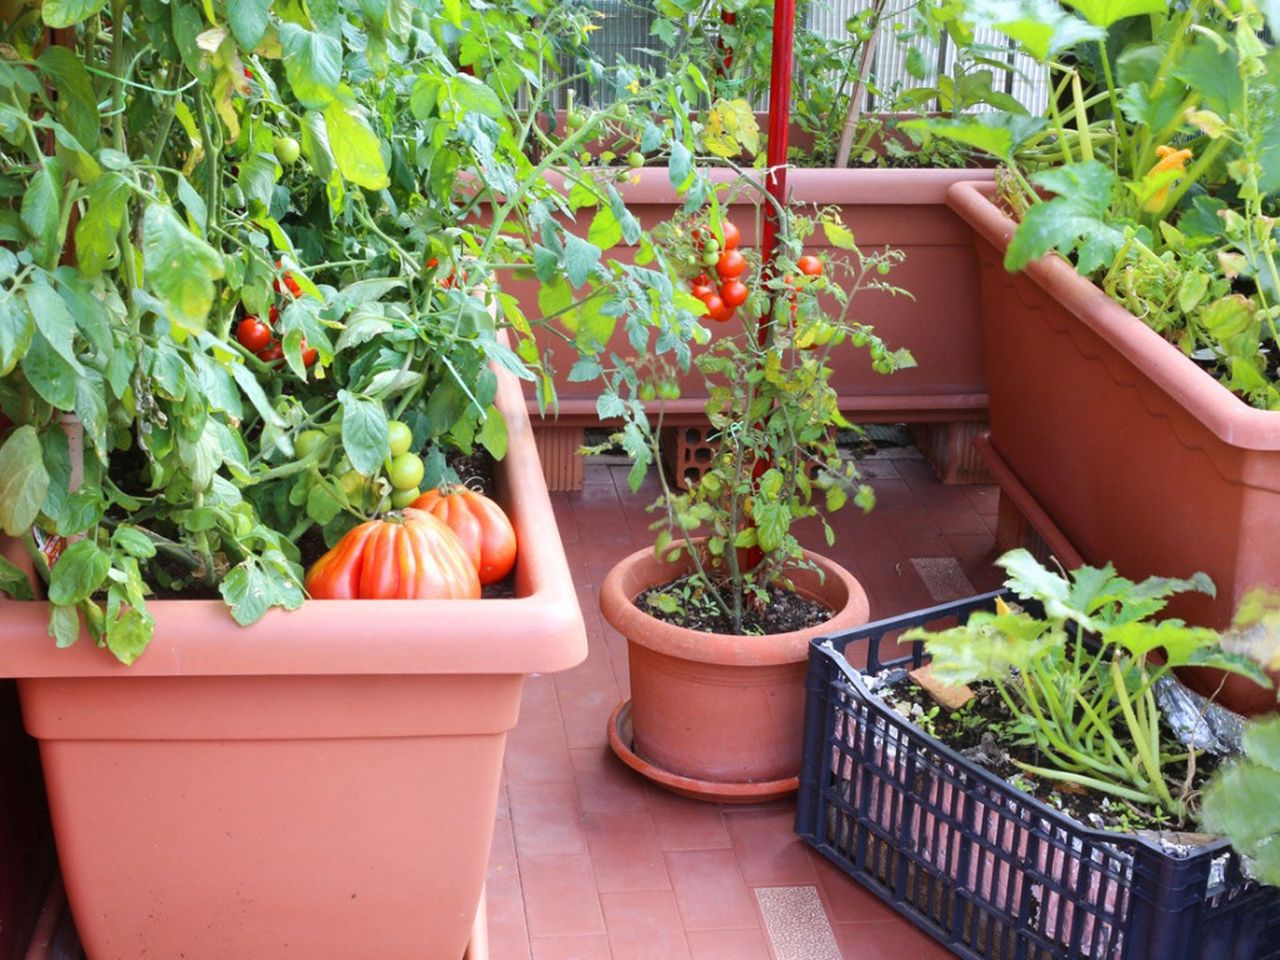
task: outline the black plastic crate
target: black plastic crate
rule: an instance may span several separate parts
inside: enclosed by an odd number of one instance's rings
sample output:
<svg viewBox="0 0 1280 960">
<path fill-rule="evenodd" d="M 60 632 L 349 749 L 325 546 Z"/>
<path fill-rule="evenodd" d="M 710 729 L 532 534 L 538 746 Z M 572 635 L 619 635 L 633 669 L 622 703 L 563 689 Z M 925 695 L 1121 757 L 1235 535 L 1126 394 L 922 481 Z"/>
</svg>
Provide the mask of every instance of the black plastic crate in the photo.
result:
<svg viewBox="0 0 1280 960">
<path fill-rule="evenodd" d="M 941 627 L 963 621 L 974 611 L 991 609 L 999 591 L 873 623 L 834 638 L 814 640 L 810 650 L 803 756 L 795 830 L 839 867 L 961 958 L 984 960 L 1280 960 L 1280 889 L 1260 886 L 1243 875 L 1240 859 L 1225 840 L 1214 841 L 1180 857 L 1144 838 L 1087 828 L 949 749 L 870 695 L 852 661 L 869 672 L 923 663 L 921 644 L 898 647 L 897 636 L 915 626 Z"/>
</svg>

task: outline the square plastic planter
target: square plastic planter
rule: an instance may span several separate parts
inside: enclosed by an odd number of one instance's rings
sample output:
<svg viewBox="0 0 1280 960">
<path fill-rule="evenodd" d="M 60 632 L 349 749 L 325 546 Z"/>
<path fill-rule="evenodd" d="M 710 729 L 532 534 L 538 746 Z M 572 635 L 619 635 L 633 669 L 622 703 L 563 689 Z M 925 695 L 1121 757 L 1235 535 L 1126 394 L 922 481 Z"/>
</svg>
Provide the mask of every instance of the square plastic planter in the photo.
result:
<svg viewBox="0 0 1280 960">
<path fill-rule="evenodd" d="M 465 601 L 309 601 L 292 614 L 275 610 L 249 629 L 236 626 L 220 601 L 154 601 L 155 641 L 133 667 L 122 667 L 85 637 L 69 650 L 57 650 L 47 634 L 47 604 L 0 601 L 0 675 L 18 678 L 26 727 L 40 745 L 58 853 L 69 902 L 89 960 L 249 960 L 460 960 L 481 901 L 507 733 L 517 721 L 524 674 L 567 669 L 585 658 L 585 632 L 518 383 L 503 374 L 497 402 L 509 426 L 509 452 L 497 469 L 497 497 L 512 519 L 520 546 L 513 599 Z"/>
<path fill-rule="evenodd" d="M 1211 842 L 1180 858 L 1144 837 L 1089 829 L 1028 795 L 924 733 L 869 693 L 854 662 L 864 662 L 866 673 L 922 663 L 921 644 L 898 651 L 895 637 L 910 627 L 960 622 L 975 610 L 991 608 L 996 592 L 867 625 L 829 640 L 814 640 L 810 650 L 804 745 L 796 829 L 819 852 L 961 958 L 975 960 L 1276 960 L 1280 957 L 1280 889 L 1259 886 L 1242 875 L 1240 860 L 1224 839 Z"/>
</svg>

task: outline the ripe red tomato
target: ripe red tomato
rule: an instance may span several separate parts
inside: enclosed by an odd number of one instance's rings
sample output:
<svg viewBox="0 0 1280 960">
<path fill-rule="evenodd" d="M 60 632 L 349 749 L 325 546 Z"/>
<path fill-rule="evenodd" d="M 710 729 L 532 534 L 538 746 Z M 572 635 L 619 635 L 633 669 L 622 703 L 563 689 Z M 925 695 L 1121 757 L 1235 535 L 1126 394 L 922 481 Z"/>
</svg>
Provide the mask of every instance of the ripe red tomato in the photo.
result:
<svg viewBox="0 0 1280 960">
<path fill-rule="evenodd" d="M 692 295 L 705 303 L 708 297 L 714 294 L 716 290 L 709 281 L 705 283 L 695 283 L 691 288 Z"/>
<path fill-rule="evenodd" d="M 279 320 L 279 311 L 277 306 L 271 305 L 269 309 L 269 323 L 273 325 Z"/>
<path fill-rule="evenodd" d="M 749 290 L 745 284 L 736 279 L 731 279 L 722 284 L 720 291 L 720 295 L 726 306 L 732 309 L 742 305 L 748 299 Z"/>
<path fill-rule="evenodd" d="M 716 265 L 717 272 L 722 280 L 739 277 L 745 271 L 747 266 L 745 258 L 737 249 L 727 250 L 721 254 Z"/>
<path fill-rule="evenodd" d="M 464 488 L 447 490 L 436 489 L 425 493 L 411 504 L 413 508 L 427 511 L 444 522 L 456 535 L 477 568 L 481 584 L 486 585 L 500 581 L 506 577 L 514 566 L 517 549 L 516 535 L 510 521 L 497 503 L 480 493 Z"/>
<path fill-rule="evenodd" d="M 306 575 L 305 586 L 312 599 L 478 599 L 481 594 L 481 585 L 476 571 L 456 534 L 438 518 L 423 511 L 409 508 L 398 517 L 366 521 L 349 532 L 313 565 Z"/>
<path fill-rule="evenodd" d="M 264 349 L 257 351 L 258 358 L 265 363 L 272 364 L 277 362 L 283 359 L 283 351 L 279 341 L 272 339 Z"/>
<path fill-rule="evenodd" d="M 736 225 L 727 219 L 723 219 L 721 223 L 723 238 L 723 246 L 726 251 L 736 249 L 740 241 L 740 232 Z"/>
<path fill-rule="evenodd" d="M 801 273 L 810 276 L 821 276 L 823 272 L 823 266 L 822 262 L 818 257 L 811 255 L 803 255 L 797 261 L 797 265 Z"/>
<path fill-rule="evenodd" d="M 712 294 L 705 302 L 707 309 L 707 316 L 711 319 L 718 322 L 726 322 L 733 316 L 733 310 L 725 304 L 721 296 L 717 294 Z"/>
<path fill-rule="evenodd" d="M 255 316 L 246 316 L 236 327 L 236 337 L 239 343 L 248 350 L 255 353 L 264 349 L 269 343 L 271 339 L 271 329 Z"/>
<path fill-rule="evenodd" d="M 301 288 L 294 279 L 291 273 L 284 274 L 284 283 L 289 292 L 295 299 L 302 295 Z M 278 293 L 280 292 L 280 281 L 273 281 L 273 289 Z M 282 260 L 277 260 L 275 265 L 278 270 L 282 267 Z"/>
<path fill-rule="evenodd" d="M 308 347 L 305 338 L 300 343 L 301 358 L 305 367 L 310 368 L 316 362 L 318 355 L 317 349 Z"/>
</svg>

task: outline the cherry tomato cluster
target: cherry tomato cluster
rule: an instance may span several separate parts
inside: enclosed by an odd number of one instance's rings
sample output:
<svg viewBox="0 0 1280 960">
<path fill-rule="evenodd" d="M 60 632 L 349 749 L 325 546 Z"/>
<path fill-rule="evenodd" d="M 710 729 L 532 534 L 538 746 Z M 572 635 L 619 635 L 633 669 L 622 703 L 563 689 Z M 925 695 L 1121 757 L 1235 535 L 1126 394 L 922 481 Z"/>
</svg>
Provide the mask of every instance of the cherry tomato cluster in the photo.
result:
<svg viewBox="0 0 1280 960">
<path fill-rule="evenodd" d="M 279 308 L 273 304 L 269 309 L 268 321 L 264 323 L 257 315 L 246 316 L 236 326 L 235 334 L 238 342 L 247 350 L 253 353 L 263 362 L 273 366 L 284 360 L 282 343 L 274 336 L 273 329 L 279 318 Z M 308 369 L 316 362 L 318 354 L 317 349 L 308 347 L 304 338 L 300 345 L 302 362 Z M 291 273 L 284 276 L 284 286 L 292 298 L 299 298 L 303 292 Z M 277 295 L 281 292 L 281 284 L 279 279 L 272 284 Z M 276 261 L 277 268 L 282 267 L 282 261 Z"/>
<path fill-rule="evenodd" d="M 738 307 L 745 303 L 750 291 L 741 279 L 747 268 L 747 261 L 739 249 L 740 231 L 732 222 L 726 219 L 721 224 L 723 243 L 707 228 L 694 229 L 693 236 L 703 266 L 709 270 L 714 267 L 715 278 L 704 271 L 691 281 L 691 293 L 707 307 L 707 317 L 718 322 L 729 322 Z"/>
<path fill-rule="evenodd" d="M 391 420 L 388 424 L 389 455 L 386 470 L 387 477 L 392 486 L 391 503 L 395 509 L 405 508 L 422 495 L 419 485 L 425 473 L 424 461 L 411 449 L 413 439 L 411 429 L 401 421 Z"/>
</svg>

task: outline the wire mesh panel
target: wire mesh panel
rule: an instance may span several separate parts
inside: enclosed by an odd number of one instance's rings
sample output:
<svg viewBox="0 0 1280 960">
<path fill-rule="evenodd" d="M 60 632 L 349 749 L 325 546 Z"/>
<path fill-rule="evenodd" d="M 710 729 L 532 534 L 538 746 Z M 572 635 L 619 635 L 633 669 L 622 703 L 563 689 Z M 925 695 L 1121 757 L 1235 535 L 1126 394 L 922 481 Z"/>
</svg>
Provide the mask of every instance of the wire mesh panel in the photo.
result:
<svg viewBox="0 0 1280 960">
<path fill-rule="evenodd" d="M 1280 890 L 1260 887 L 1244 876 L 1238 856 L 1220 839 L 1180 857 L 1143 838 L 1086 828 L 933 740 L 871 694 L 849 659 L 865 662 L 866 673 L 922 663 L 921 645 L 885 663 L 881 646 L 915 625 L 937 627 L 965 620 L 973 610 L 992 608 L 994 593 L 874 624 L 811 647 L 804 752 L 797 812 L 797 832 L 838 866 L 963 958 L 986 960 L 1280 960 Z"/>
</svg>

